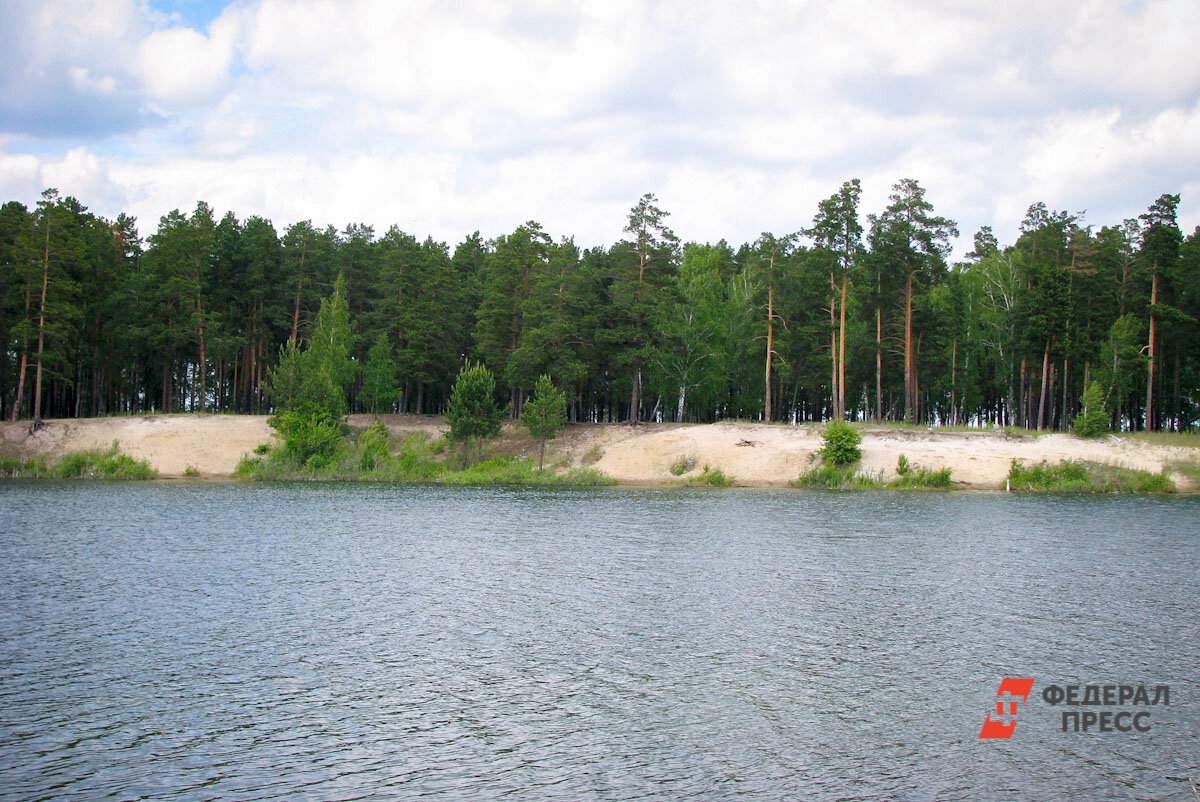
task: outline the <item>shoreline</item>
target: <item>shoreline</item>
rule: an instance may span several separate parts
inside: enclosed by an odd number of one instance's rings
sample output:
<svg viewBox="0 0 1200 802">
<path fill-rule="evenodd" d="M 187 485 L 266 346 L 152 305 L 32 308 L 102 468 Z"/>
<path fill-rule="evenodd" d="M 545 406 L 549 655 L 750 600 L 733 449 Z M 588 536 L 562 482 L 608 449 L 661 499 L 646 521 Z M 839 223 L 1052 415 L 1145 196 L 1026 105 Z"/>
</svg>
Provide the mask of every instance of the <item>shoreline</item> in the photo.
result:
<svg viewBox="0 0 1200 802">
<path fill-rule="evenodd" d="M 811 464 L 822 444 L 820 424 L 799 425 L 723 422 L 708 424 L 569 424 L 559 437 L 547 443 L 546 468 L 561 472 L 576 468 L 593 468 L 622 487 L 684 489 L 708 467 L 732 477 L 734 487 L 787 489 Z M 986 430 L 927 430 L 860 424 L 863 457 L 857 471 L 884 482 L 894 479 L 900 454 L 915 466 L 951 470 L 952 488 L 922 492 L 1001 492 L 1014 459 L 1030 466 L 1078 461 L 1168 475 L 1181 495 L 1200 493 L 1200 446 L 1153 443 L 1135 437 L 1110 435 L 1088 440 L 1062 433 L 1026 434 Z M 72 451 L 110 447 L 115 439 L 122 453 L 149 463 L 165 481 L 231 479 L 239 461 L 258 447 L 279 443 L 265 416 L 210 413 L 173 413 L 101 418 L 48 420 L 40 431 L 30 435 L 28 422 L 0 423 L 0 457 L 57 459 Z M 408 415 L 351 415 L 347 423 L 358 432 L 375 422 L 383 422 L 395 441 L 411 434 L 438 437 L 448 430 L 444 417 Z M 489 446 L 498 455 L 536 458 L 537 443 L 508 421 L 501 436 Z M 676 475 L 681 464 L 691 466 Z"/>
</svg>

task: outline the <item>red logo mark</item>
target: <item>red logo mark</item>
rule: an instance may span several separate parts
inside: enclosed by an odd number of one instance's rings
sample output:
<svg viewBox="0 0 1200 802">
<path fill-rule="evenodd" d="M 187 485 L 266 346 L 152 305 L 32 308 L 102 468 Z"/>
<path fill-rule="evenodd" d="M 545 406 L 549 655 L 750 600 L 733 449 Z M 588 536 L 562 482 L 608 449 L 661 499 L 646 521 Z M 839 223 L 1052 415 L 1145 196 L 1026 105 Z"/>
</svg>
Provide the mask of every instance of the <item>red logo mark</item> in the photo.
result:
<svg viewBox="0 0 1200 802">
<path fill-rule="evenodd" d="M 1015 730 L 1018 701 L 1026 703 L 1035 680 L 1031 678 L 1006 678 L 1001 681 L 997 694 L 995 714 L 989 713 L 978 738 L 985 739 L 1009 739 Z"/>
</svg>

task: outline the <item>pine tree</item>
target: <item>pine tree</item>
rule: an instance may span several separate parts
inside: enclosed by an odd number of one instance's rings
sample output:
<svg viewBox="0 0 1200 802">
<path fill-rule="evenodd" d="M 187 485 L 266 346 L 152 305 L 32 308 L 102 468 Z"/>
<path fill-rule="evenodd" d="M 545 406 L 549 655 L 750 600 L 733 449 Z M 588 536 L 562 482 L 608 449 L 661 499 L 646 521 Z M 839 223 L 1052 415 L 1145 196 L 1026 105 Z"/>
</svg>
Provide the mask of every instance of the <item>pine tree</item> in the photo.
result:
<svg viewBox="0 0 1200 802">
<path fill-rule="evenodd" d="M 447 418 L 450 428 L 449 439 L 462 444 L 466 457 L 473 442 L 482 452 L 482 441 L 499 435 L 504 411 L 497 406 L 495 399 L 495 377 L 485 366 L 479 363 L 467 363 L 459 373 L 451 393 Z"/>
<path fill-rule="evenodd" d="M 544 374 L 537 379 L 533 395 L 525 404 L 521 419 L 522 424 L 527 428 L 531 436 L 539 441 L 539 470 L 543 469 L 545 447 L 548 440 L 553 439 L 566 424 L 566 402 L 564 394 L 554 385 L 549 376 Z"/>
</svg>

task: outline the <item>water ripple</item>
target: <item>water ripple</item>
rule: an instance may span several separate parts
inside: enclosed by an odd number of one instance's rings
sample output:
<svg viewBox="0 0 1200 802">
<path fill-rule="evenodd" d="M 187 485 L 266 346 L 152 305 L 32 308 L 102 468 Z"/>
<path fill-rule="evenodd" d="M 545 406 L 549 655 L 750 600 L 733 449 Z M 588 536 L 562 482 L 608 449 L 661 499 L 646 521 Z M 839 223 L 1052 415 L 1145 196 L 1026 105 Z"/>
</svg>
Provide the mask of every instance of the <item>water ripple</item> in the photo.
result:
<svg viewBox="0 0 1200 802">
<path fill-rule="evenodd" d="M 1199 504 L 1196 500 L 1028 498 L 980 495 L 522 490 L 344 485 L 14 485 L 0 488 L 0 800 L 79 799 L 731 799 L 1187 799 L 1183 776 L 1200 777 Z M 1010 742 L 980 742 L 976 735 L 1002 676 L 1033 676 L 1047 682 L 1171 684 L 1172 706 L 1153 708 L 1153 731 L 1139 735 L 1063 734 L 1055 710 L 1034 698 Z"/>
</svg>

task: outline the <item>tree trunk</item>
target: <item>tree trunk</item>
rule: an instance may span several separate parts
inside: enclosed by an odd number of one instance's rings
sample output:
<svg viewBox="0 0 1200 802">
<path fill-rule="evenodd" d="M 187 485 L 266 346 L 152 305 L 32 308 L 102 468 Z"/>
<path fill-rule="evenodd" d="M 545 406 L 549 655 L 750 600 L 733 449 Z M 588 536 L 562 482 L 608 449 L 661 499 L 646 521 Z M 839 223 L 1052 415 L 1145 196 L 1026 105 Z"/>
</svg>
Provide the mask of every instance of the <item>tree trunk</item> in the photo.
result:
<svg viewBox="0 0 1200 802">
<path fill-rule="evenodd" d="M 838 385 L 838 403 L 837 414 L 839 419 L 845 419 L 845 342 L 846 320 L 846 306 L 848 283 L 848 275 L 844 272 L 841 290 L 839 315 L 840 319 L 839 326 Z"/>
<path fill-rule="evenodd" d="M 831 271 L 829 275 L 830 290 L 831 292 L 829 309 L 830 313 L 830 334 L 831 378 L 830 389 L 831 405 L 830 418 L 836 418 L 838 406 L 838 360 L 837 337 L 837 291 L 834 273 Z"/>
<path fill-rule="evenodd" d="M 13 406 L 11 412 L 11 422 L 15 423 L 18 419 L 23 402 L 24 384 L 27 371 L 27 348 L 23 346 L 21 352 L 19 372 L 18 377 L 17 392 L 13 402 Z"/>
<path fill-rule="evenodd" d="M 882 394 L 882 383 L 881 379 L 882 371 L 882 347 L 881 342 L 882 338 L 881 311 L 881 307 L 877 304 L 876 311 L 876 372 L 875 376 L 876 380 L 875 393 L 875 418 L 877 423 L 882 420 L 881 400 Z"/>
<path fill-rule="evenodd" d="M 201 412 L 207 411 L 207 397 L 206 376 L 207 372 L 206 345 L 202 320 L 203 314 L 201 300 L 197 297 L 196 305 L 199 323 L 197 329 L 200 363 L 198 367 L 199 371 L 200 384 L 199 403 Z"/>
<path fill-rule="evenodd" d="M 1155 376 L 1156 342 L 1156 319 L 1154 308 L 1157 302 L 1157 263 L 1152 276 L 1152 290 L 1149 335 L 1148 368 L 1147 393 L 1146 398 L 1145 427 L 1147 431 L 1153 430 L 1155 426 L 1153 410 L 1154 393 L 1153 388 Z"/>
<path fill-rule="evenodd" d="M 33 420 L 31 429 L 35 431 L 41 424 L 41 397 L 43 366 L 45 324 L 45 310 L 48 281 L 50 223 L 49 211 L 47 211 L 46 222 L 46 233 L 38 325 L 38 340 L 35 376 L 35 389 L 33 399 Z"/>
<path fill-rule="evenodd" d="M 685 409 L 686 385 L 681 384 L 679 390 L 676 422 L 683 422 L 683 418 Z M 769 409 L 769 401 L 768 403 L 768 411 Z"/>
<path fill-rule="evenodd" d="M 638 366 L 634 371 L 631 398 L 630 420 L 632 424 L 637 425 L 639 421 L 640 391 L 641 375 L 641 370 Z"/>
<path fill-rule="evenodd" d="M 957 425 L 956 390 L 956 377 L 957 355 L 957 338 L 952 338 L 952 365 L 951 388 L 951 397 L 949 421 L 950 425 Z"/>
<path fill-rule="evenodd" d="M 914 399 L 913 373 L 912 310 L 913 274 L 909 273 L 906 279 L 904 292 L 905 304 L 904 371 L 905 399 L 905 422 L 913 423 L 915 397 Z"/>
<path fill-rule="evenodd" d="M 764 421 L 769 424 L 772 419 L 772 388 L 771 381 L 773 346 L 773 284 L 768 281 L 768 306 L 765 374 Z M 682 418 L 683 406 L 683 388 L 681 388 L 679 417 Z M 773 268 L 774 256 L 771 256 L 771 264 Z"/>
<path fill-rule="evenodd" d="M 539 471 L 543 470 L 544 456 L 545 449 L 546 445 L 546 439 L 542 438 L 539 442 L 540 443 L 539 456 Z"/>
<path fill-rule="evenodd" d="M 1049 366 L 1049 355 L 1050 343 L 1048 340 L 1045 346 L 1042 370 L 1040 396 L 1037 424 L 1037 430 L 1040 431 L 1044 429 L 1044 417 L 1047 393 Z"/>
<path fill-rule="evenodd" d="M 1173 426 L 1174 431 L 1182 431 L 1180 400 L 1181 388 L 1181 364 L 1179 350 L 1176 345 L 1174 356 L 1174 378 L 1172 410 Z"/>
</svg>

